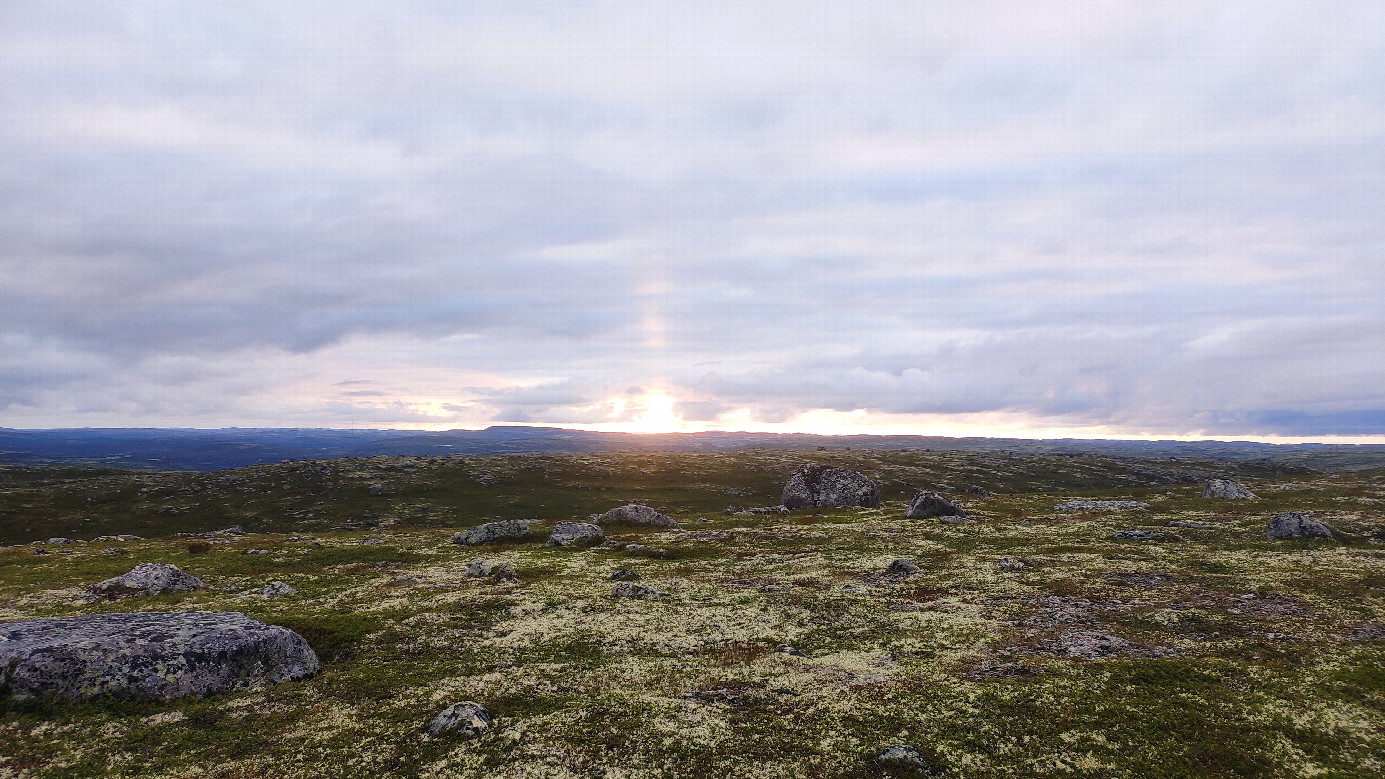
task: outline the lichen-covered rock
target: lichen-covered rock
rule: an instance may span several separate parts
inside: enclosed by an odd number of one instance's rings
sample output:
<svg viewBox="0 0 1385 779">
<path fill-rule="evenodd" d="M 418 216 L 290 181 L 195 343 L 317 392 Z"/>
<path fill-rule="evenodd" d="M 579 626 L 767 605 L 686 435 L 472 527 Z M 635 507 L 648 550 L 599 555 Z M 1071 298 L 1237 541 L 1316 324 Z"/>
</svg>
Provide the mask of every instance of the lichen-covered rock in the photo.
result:
<svg viewBox="0 0 1385 779">
<path fill-rule="evenodd" d="M 618 569 L 613 572 L 609 578 L 613 581 L 630 581 L 637 580 L 639 577 L 635 572 L 627 569 Z"/>
<path fill-rule="evenodd" d="M 783 489 L 780 503 L 790 509 L 821 507 L 861 507 L 878 508 L 880 504 L 879 487 L 869 478 L 858 472 L 813 463 L 802 466 L 790 476 Z"/>
<path fill-rule="evenodd" d="M 455 534 L 452 540 L 454 544 L 471 546 L 493 542 L 506 538 L 511 538 L 527 536 L 530 532 L 529 523 L 534 520 L 511 519 L 486 523 Z"/>
<path fill-rule="evenodd" d="M 81 700 L 107 696 L 119 698 L 167 699 L 210 694 L 306 678 L 321 669 L 319 659 L 303 638 L 291 630 L 253 620 L 241 613 L 184 611 L 91 615 L 0 624 L 0 686 L 16 697 L 50 695 Z"/>
<path fill-rule="evenodd" d="M 654 599 L 667 597 L 667 595 L 652 588 L 634 583 L 627 580 L 618 583 L 611 591 L 611 597 L 638 599 Z"/>
<path fill-rule="evenodd" d="M 1003 570 L 1022 570 L 1028 567 L 1024 561 L 1010 557 L 1002 557 L 996 562 L 996 566 Z"/>
<path fill-rule="evenodd" d="M 276 580 L 269 583 L 262 588 L 259 592 L 264 598 L 271 598 L 287 596 L 298 595 L 299 591 L 285 582 Z"/>
<path fill-rule="evenodd" d="M 203 587 L 203 582 L 173 565 L 164 563 L 143 563 L 121 576 L 106 580 L 92 586 L 89 590 L 95 595 L 112 598 L 135 596 L 147 596 L 194 591 Z"/>
<path fill-rule="evenodd" d="M 1073 631 L 1061 633 L 1053 647 L 1059 655 L 1070 658 L 1091 660 L 1129 653 L 1131 649 L 1131 642 L 1119 637 L 1094 631 Z"/>
<path fill-rule="evenodd" d="M 972 485 L 967 488 L 967 493 L 982 498 L 986 498 L 993 497 L 994 493 L 987 489 L 978 485 Z"/>
<path fill-rule="evenodd" d="M 1150 504 L 1141 501 L 1129 500 L 1071 500 L 1059 503 L 1054 506 L 1054 510 L 1064 512 L 1094 510 L 1113 510 L 1117 511 L 1150 509 Z"/>
<path fill-rule="evenodd" d="M 1253 499 L 1258 497 L 1242 485 L 1234 481 L 1222 479 L 1212 479 L 1206 482 L 1202 494 L 1202 498 L 1207 499 L 1237 500 L 1242 499 Z"/>
<path fill-rule="evenodd" d="M 596 520 L 596 524 L 603 526 L 616 525 L 634 525 L 675 528 L 679 525 L 673 518 L 661 513 L 646 505 L 635 503 L 631 503 L 608 510 Z"/>
<path fill-rule="evenodd" d="M 498 581 L 516 581 L 518 577 L 516 568 L 511 564 L 499 561 L 481 559 L 470 562 L 465 570 L 465 575 L 472 578 L 491 578 Z"/>
<path fill-rule="evenodd" d="M 128 534 L 119 534 L 117 535 L 103 535 L 95 537 L 93 540 L 97 542 L 126 542 L 142 540 L 142 537 Z"/>
<path fill-rule="evenodd" d="M 939 771 L 916 747 L 905 745 L 893 745 L 883 750 L 872 762 L 871 767 L 873 776 L 905 779 L 905 777 L 932 777 L 942 775 Z"/>
<path fill-rule="evenodd" d="M 494 719 L 486 708 L 475 702 L 466 701 L 453 704 L 434 717 L 427 725 L 427 732 L 433 736 L 451 733 L 458 733 L 467 738 L 477 738 L 489 730 Z"/>
<path fill-rule="evenodd" d="M 1287 512 L 1277 515 L 1267 526 L 1267 537 L 1271 540 L 1313 537 L 1321 537 L 1334 538 L 1334 531 L 1329 525 L 1313 519 L 1300 512 Z"/>
<path fill-rule="evenodd" d="M 568 521 L 559 521 L 555 525 L 546 543 L 549 547 L 586 546 L 602 542 L 605 538 L 604 533 L 598 525 L 587 523 Z"/>
<path fill-rule="evenodd" d="M 935 492 L 924 491 L 918 494 L 911 501 L 905 513 L 905 518 L 960 517 L 966 516 L 966 512 L 943 496 Z"/>
</svg>

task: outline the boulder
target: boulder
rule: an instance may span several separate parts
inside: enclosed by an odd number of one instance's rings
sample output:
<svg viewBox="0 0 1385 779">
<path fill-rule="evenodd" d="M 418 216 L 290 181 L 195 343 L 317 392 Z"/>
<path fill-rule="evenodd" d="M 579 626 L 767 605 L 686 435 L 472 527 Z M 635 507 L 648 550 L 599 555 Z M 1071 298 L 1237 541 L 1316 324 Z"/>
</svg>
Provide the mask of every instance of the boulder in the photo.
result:
<svg viewBox="0 0 1385 779">
<path fill-rule="evenodd" d="M 1202 498 L 1207 499 L 1237 500 L 1242 499 L 1253 499 L 1258 497 L 1242 485 L 1234 481 L 1222 479 L 1212 479 L 1206 482 L 1202 494 Z"/>
<path fill-rule="evenodd" d="M 678 524 L 673 518 L 661 513 L 646 505 L 634 503 L 613 508 L 607 511 L 596 520 L 596 524 L 601 526 L 620 525 L 632 525 L 677 528 Z"/>
<path fill-rule="evenodd" d="M 935 492 L 924 491 L 918 494 L 911 501 L 905 513 L 905 518 L 925 518 L 951 516 L 961 517 L 966 516 L 966 512 L 946 498 Z"/>
<path fill-rule="evenodd" d="M 1003 570 L 1022 570 L 1027 568 L 1027 564 L 1022 560 L 1010 557 L 1002 557 L 996 562 L 996 566 Z"/>
<path fill-rule="evenodd" d="M 550 547 L 585 546 L 600 543 L 605 537 L 601 528 L 595 524 L 569 521 L 558 521 L 545 544 Z"/>
<path fill-rule="evenodd" d="M 1271 540 L 1313 537 L 1320 537 L 1333 538 L 1335 533 L 1332 527 L 1319 521 L 1312 519 L 1300 512 L 1287 512 L 1277 515 L 1267 526 L 1267 537 Z"/>
<path fill-rule="evenodd" d="M 147 596 L 194 591 L 203 587 L 203 581 L 186 573 L 174 565 L 163 563 L 142 563 L 124 575 L 103 581 L 89 588 L 94 595 L 112 598 L 135 596 Z"/>
<path fill-rule="evenodd" d="M 262 588 L 259 592 L 263 597 L 268 598 L 297 595 L 300 594 L 298 590 L 285 582 L 276 580 L 269 583 Z"/>
<path fill-rule="evenodd" d="M 994 493 L 987 489 L 978 485 L 972 485 L 967 488 L 967 493 L 982 498 L 986 498 L 993 497 Z"/>
<path fill-rule="evenodd" d="M 319 659 L 303 638 L 291 630 L 250 619 L 242 613 L 182 611 L 123 614 L 101 614 L 0 624 L 0 686 L 16 697 L 51 695 L 74 699 L 89 699 L 107 696 L 119 698 L 168 699 L 210 694 L 307 678 L 321 669 Z"/>
<path fill-rule="evenodd" d="M 871 776 L 888 777 L 902 779 L 906 777 L 927 777 L 942 776 L 942 771 L 924 756 L 916 747 L 905 745 L 891 745 L 876 756 L 871 765 Z"/>
<path fill-rule="evenodd" d="M 613 581 L 630 581 L 637 580 L 639 577 L 635 572 L 627 569 L 618 569 L 613 572 L 609 578 Z"/>
<path fill-rule="evenodd" d="M 471 546 L 494 542 L 505 538 L 522 537 L 530 533 L 529 523 L 535 520 L 510 519 L 486 523 L 455 534 L 452 540 L 454 544 Z"/>
<path fill-rule="evenodd" d="M 427 725 L 427 732 L 433 736 L 456 732 L 467 738 L 476 738 L 490 729 L 493 718 L 488 710 L 475 702 L 466 701 L 451 705 L 433 718 Z"/>
<path fill-rule="evenodd" d="M 821 507 L 861 507 L 878 508 L 880 504 L 879 487 L 869 478 L 857 472 L 813 463 L 802 466 L 790 476 L 784 487 L 780 503 L 790 509 Z"/>
</svg>

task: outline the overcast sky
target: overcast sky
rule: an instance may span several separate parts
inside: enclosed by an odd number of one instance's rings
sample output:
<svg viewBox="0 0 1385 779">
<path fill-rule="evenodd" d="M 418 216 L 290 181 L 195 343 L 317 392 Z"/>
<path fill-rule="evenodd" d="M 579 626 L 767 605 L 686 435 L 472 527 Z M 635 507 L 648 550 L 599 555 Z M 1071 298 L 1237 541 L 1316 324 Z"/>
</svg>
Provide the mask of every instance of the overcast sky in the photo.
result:
<svg viewBox="0 0 1385 779">
<path fill-rule="evenodd" d="M 617 429 L 749 429 L 993 434 L 1266 437 L 1385 436 L 1385 4 L 1378 1 L 778 2 L 113 2 L 0 2 L 0 426 L 134 426 L 471 427 L 524 422 Z"/>
</svg>

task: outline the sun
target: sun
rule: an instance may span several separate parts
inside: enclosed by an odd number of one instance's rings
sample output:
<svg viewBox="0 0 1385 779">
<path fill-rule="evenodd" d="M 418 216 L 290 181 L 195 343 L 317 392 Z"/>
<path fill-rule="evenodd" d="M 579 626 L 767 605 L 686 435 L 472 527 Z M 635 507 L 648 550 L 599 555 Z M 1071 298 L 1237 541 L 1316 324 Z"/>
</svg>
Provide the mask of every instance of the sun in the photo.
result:
<svg viewBox="0 0 1385 779">
<path fill-rule="evenodd" d="M 685 426 L 683 420 L 673 409 L 675 398 L 661 394 L 648 394 L 637 404 L 645 409 L 631 421 L 622 427 L 629 432 L 648 433 L 660 433 L 681 432 Z"/>
</svg>

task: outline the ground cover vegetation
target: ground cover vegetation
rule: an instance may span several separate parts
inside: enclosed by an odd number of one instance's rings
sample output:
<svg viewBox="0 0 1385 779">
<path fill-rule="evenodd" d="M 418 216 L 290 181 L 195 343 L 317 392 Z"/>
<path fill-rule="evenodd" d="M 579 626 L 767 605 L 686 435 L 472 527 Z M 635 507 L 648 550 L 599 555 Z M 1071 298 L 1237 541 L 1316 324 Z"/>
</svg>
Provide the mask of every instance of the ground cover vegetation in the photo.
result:
<svg viewBox="0 0 1385 779">
<path fill-rule="evenodd" d="M 0 777 L 164 776 L 845 777 L 892 775 L 1154 777 L 1217 776 L 1376 776 L 1385 771 L 1385 470 L 1349 470 L 1297 456 L 1292 463 L 909 451 L 760 451 L 725 453 L 618 453 L 480 457 L 394 457 L 288 462 L 206 474 L 16 466 L 0 472 L 0 621 L 144 610 L 236 611 L 301 633 L 323 662 L 311 679 L 196 699 L 73 701 L 0 695 Z M 881 487 L 881 507 L 745 513 L 778 503 L 786 477 L 809 460 L 862 472 Z M 677 519 L 681 528 L 607 527 L 607 543 L 587 548 L 544 546 L 548 529 L 637 500 Z M 86 588 L 146 562 L 174 563 L 207 585 L 193 592 L 115 600 L 91 599 Z M 480 738 L 427 734 L 429 719 L 457 701 L 477 701 L 495 717 Z M 452 544 L 453 532 L 493 520 L 535 518 L 531 535 L 473 548 Z M 1270 541 L 1265 524 L 1284 511 L 1302 511 L 1336 528 L 1337 538 Z M 905 506 L 920 489 L 943 493 L 967 510 L 966 522 L 903 518 Z M 1212 476 L 1235 479 L 1259 496 L 1251 500 L 1204 500 L 1201 484 Z M 1056 510 L 1072 500 L 1134 500 L 1149 508 Z M 612 597 L 618 569 L 657 594 L 647 598 Z M 915 747 L 923 762 L 886 766 L 876 758 L 894 744 Z M 478 558 L 513 566 L 515 576 L 468 576 Z M 235 525 L 248 534 L 188 537 Z M 292 594 L 266 595 L 269 582 L 286 582 Z M 125 533 L 141 540 L 93 541 Z"/>
</svg>

